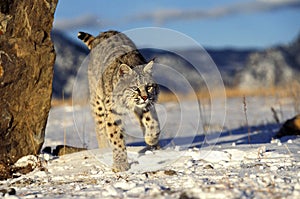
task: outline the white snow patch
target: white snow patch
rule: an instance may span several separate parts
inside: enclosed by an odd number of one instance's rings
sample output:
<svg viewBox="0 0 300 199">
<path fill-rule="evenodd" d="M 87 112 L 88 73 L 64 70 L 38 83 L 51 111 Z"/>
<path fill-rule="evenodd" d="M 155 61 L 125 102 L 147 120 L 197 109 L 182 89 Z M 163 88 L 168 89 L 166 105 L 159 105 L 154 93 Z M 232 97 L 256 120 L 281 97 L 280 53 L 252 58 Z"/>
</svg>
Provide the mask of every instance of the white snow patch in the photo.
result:
<svg viewBox="0 0 300 199">
<path fill-rule="evenodd" d="M 210 115 L 209 111 L 204 112 L 203 118 L 211 124 L 209 132 L 204 132 L 202 128 L 197 129 L 189 122 L 194 119 L 192 114 L 182 117 L 179 135 L 178 130 L 180 111 L 175 103 L 162 104 L 158 111 L 163 112 L 165 124 L 161 141 L 165 144 L 161 150 L 149 151 L 141 155 L 139 151 L 145 147 L 136 145 L 128 148 L 128 155 L 131 166 L 129 171 L 118 173 L 111 172 L 112 158 L 112 149 L 96 149 L 97 145 L 92 118 L 88 106 L 64 107 L 55 107 L 51 111 L 46 132 L 45 146 L 53 147 L 66 141 L 68 145 L 80 147 L 88 147 L 89 150 L 58 157 L 45 154 L 40 155 L 38 159 L 34 156 L 25 157 L 18 161 L 17 165 L 25 166 L 29 163 L 37 167 L 29 174 L 6 180 L 0 182 L 0 190 L 12 188 L 16 189 L 16 196 L 8 196 L 18 198 L 174 198 L 299 198 L 300 194 L 300 139 L 296 137 L 291 137 L 287 139 L 270 139 L 280 126 L 272 124 L 273 120 L 269 105 L 276 105 L 276 99 L 252 98 L 247 98 L 248 122 L 251 132 L 245 127 L 245 121 L 242 100 L 237 98 L 228 100 L 227 107 L 227 115 L 223 132 L 219 131 L 224 119 L 216 112 L 212 113 L 215 121 L 209 121 Z M 293 115 L 294 110 L 289 100 L 281 105 L 282 115 L 288 118 Z M 126 142 L 135 143 L 143 141 L 139 138 L 132 137 Z M 136 126 L 129 126 L 135 136 L 138 131 Z M 215 110 L 225 108 L 220 105 Z M 196 108 L 191 105 L 188 109 Z M 210 108 L 204 104 L 206 110 Z"/>
</svg>

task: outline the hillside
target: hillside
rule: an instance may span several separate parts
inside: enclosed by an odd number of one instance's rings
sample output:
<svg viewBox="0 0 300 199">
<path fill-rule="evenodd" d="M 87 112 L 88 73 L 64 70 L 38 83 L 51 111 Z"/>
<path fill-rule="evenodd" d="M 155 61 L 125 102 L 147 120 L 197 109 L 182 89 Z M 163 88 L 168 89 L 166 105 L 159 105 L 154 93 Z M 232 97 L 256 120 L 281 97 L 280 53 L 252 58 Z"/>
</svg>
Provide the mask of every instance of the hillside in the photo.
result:
<svg viewBox="0 0 300 199">
<path fill-rule="evenodd" d="M 289 84 L 294 81 L 299 81 L 300 69 L 300 34 L 297 39 L 292 43 L 288 45 L 273 47 L 260 52 L 255 52 L 250 54 L 245 64 L 245 66 L 236 76 L 237 83 L 240 88 L 255 88 L 277 86 L 284 86 Z"/>
<path fill-rule="evenodd" d="M 225 86 L 229 87 L 252 88 L 274 86 L 281 86 L 289 83 L 294 80 L 298 81 L 300 66 L 300 35 L 295 41 L 287 45 L 281 45 L 263 50 L 251 49 L 205 49 L 216 65 L 222 77 Z M 52 35 L 57 55 L 54 71 L 53 90 L 53 98 L 61 98 L 63 92 L 66 99 L 72 95 L 73 85 L 76 80 L 77 72 L 81 64 L 88 53 L 88 49 L 81 45 L 73 39 L 67 37 L 61 32 L 54 30 Z M 141 49 L 141 53 L 149 60 L 155 58 L 158 63 L 170 66 L 186 78 L 194 89 L 198 90 L 206 86 L 202 74 L 196 71 L 200 66 L 200 71 L 208 69 L 214 65 L 211 61 L 207 59 L 206 53 L 198 49 L 178 49 L 170 51 L 149 48 Z M 79 81 L 87 77 L 81 74 Z M 175 77 L 165 76 L 168 81 Z"/>
</svg>

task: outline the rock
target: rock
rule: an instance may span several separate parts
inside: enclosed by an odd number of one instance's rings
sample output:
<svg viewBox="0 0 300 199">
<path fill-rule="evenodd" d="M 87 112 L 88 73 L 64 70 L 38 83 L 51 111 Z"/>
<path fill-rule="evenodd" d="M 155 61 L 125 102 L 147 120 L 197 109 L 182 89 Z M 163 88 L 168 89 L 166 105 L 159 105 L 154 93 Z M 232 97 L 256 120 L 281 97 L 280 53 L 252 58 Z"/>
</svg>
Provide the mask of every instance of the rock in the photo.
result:
<svg viewBox="0 0 300 199">
<path fill-rule="evenodd" d="M 275 136 L 275 138 L 280 138 L 284 136 L 293 135 L 300 135 L 300 115 L 298 115 L 293 118 L 288 120 L 284 123 L 279 131 Z"/>
<path fill-rule="evenodd" d="M 53 67 L 55 59 L 55 51 L 50 37 L 57 0 L 47 0 L 43 1 L 35 0 L 2 0 L 0 4 L 0 93 L 1 98 L 0 105 L 0 164 L 4 165 L 3 168 L 13 164 L 21 157 L 32 154 L 38 154 L 44 141 L 45 128 L 50 107 L 52 88 Z"/>
<path fill-rule="evenodd" d="M 10 168 L 9 169 L 6 165 L 0 164 L 0 181 L 4 180 L 10 177 L 11 177 Z"/>
<path fill-rule="evenodd" d="M 46 154 L 50 154 L 54 156 L 60 156 L 64 155 L 78 152 L 83 151 L 88 149 L 86 148 L 82 148 L 76 147 L 65 145 L 57 145 L 55 149 L 54 148 L 52 152 L 52 148 L 50 146 L 46 146 L 42 151 L 42 153 Z"/>
<path fill-rule="evenodd" d="M 57 148 L 53 150 L 53 155 L 58 156 L 60 156 L 73 153 L 82 151 L 87 150 L 86 148 L 82 148 L 74 147 L 66 145 L 59 145 L 55 147 Z"/>
<path fill-rule="evenodd" d="M 8 189 L 0 189 L 0 193 L 2 193 L 2 197 L 3 196 L 7 197 L 7 195 L 16 195 L 16 190 L 14 188 L 10 188 Z"/>
</svg>

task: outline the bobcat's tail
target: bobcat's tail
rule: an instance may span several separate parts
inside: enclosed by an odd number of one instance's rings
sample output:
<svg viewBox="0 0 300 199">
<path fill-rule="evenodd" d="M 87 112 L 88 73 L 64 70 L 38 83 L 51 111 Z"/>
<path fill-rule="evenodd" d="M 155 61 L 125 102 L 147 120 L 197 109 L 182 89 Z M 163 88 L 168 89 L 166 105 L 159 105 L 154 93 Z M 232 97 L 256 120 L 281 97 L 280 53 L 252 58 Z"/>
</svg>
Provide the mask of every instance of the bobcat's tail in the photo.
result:
<svg viewBox="0 0 300 199">
<path fill-rule="evenodd" d="M 84 42 L 89 49 L 93 48 L 92 47 L 92 45 L 91 45 L 95 38 L 95 37 L 88 33 L 82 32 L 78 32 L 78 38 Z"/>
</svg>

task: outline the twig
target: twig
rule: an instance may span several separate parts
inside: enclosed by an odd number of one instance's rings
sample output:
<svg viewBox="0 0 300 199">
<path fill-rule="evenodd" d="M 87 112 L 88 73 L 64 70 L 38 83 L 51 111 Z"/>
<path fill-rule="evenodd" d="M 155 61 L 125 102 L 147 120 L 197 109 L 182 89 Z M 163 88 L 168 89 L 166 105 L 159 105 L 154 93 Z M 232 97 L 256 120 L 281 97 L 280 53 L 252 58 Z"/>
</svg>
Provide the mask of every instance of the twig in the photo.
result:
<svg viewBox="0 0 300 199">
<path fill-rule="evenodd" d="M 278 115 L 276 111 L 272 106 L 271 109 L 271 110 L 273 114 L 273 117 L 277 124 L 281 123 L 280 122 Z"/>
<path fill-rule="evenodd" d="M 204 115 L 205 115 L 204 105 L 199 101 L 201 100 L 198 100 L 199 104 L 200 116 L 200 118 L 202 122 L 202 128 L 204 132 L 205 135 L 207 135 L 207 130 L 206 132 L 205 124 L 207 123 Z"/>
<path fill-rule="evenodd" d="M 202 127 L 204 134 L 205 135 L 203 144 L 206 145 L 206 144 L 209 145 L 208 142 L 207 138 L 209 131 L 209 125 L 207 121 L 205 116 L 206 114 L 205 105 L 198 100 L 199 104 L 200 112 L 200 118 L 202 122 Z M 207 127 L 208 124 L 208 129 Z"/>
<path fill-rule="evenodd" d="M 83 128 L 83 133 L 82 131 L 83 135 L 82 140 L 83 144 L 82 142 L 83 145 L 83 148 L 88 148 L 88 145 L 86 139 L 86 115 L 85 113 L 84 121 L 83 122 L 83 126 L 82 124 Z"/>
<path fill-rule="evenodd" d="M 293 155 L 292 154 L 287 145 L 288 144 L 284 144 L 285 147 L 289 153 L 289 155 Z"/>
<path fill-rule="evenodd" d="M 243 99 L 243 103 L 244 113 L 246 124 L 246 125 L 248 132 L 248 143 L 249 145 L 251 141 L 250 136 L 251 131 L 249 126 L 247 114 L 247 107 L 246 98 L 244 94 Z"/>
<path fill-rule="evenodd" d="M 66 128 L 64 122 L 63 124 L 64 137 L 64 141 L 63 154 L 64 156 L 66 153 Z M 63 105 L 64 103 L 64 88 L 62 91 L 62 95 Z M 65 117 L 65 111 L 64 113 L 64 119 Z"/>
</svg>

